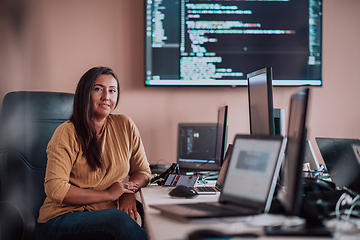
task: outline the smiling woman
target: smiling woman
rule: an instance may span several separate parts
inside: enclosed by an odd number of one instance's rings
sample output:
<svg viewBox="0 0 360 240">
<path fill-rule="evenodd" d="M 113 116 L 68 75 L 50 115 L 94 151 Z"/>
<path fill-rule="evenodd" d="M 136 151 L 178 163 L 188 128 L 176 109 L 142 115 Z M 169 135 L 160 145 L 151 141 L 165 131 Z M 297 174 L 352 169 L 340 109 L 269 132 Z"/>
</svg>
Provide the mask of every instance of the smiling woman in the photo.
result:
<svg viewBox="0 0 360 240">
<path fill-rule="evenodd" d="M 118 104 L 120 87 L 117 77 L 111 69 L 104 67 L 97 67 L 89 70 L 84 74 L 78 83 L 74 98 L 73 113 L 69 121 L 62 124 L 57 128 L 48 144 L 47 151 L 48 159 L 45 180 L 45 188 L 46 198 L 40 210 L 36 235 L 36 239 L 147 239 L 147 233 L 135 222 L 137 215 L 136 201 L 134 193 L 140 188 L 145 186 L 149 183 L 150 171 L 149 166 L 139 132 L 132 120 L 128 116 L 111 114 Z"/>
</svg>

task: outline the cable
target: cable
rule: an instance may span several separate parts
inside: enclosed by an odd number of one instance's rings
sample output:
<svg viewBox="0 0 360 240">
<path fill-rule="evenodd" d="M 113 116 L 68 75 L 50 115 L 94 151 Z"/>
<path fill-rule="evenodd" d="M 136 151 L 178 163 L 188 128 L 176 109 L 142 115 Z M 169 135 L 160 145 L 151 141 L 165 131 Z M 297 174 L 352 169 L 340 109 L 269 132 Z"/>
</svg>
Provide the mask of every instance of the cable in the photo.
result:
<svg viewBox="0 0 360 240">
<path fill-rule="evenodd" d="M 344 205 L 347 203 L 342 201 L 347 197 L 348 196 L 350 196 L 346 193 L 343 193 L 339 198 L 336 204 L 335 210 L 336 216 L 336 217 L 340 222 L 340 214 L 341 216 L 340 209 L 340 205 Z"/>
<path fill-rule="evenodd" d="M 352 204 L 356 202 L 360 197 L 360 195 L 358 195 L 353 199 Z"/>
<path fill-rule="evenodd" d="M 358 201 L 360 197 L 359 195 L 353 198 L 347 193 L 343 193 L 339 198 L 336 204 L 335 210 L 336 218 L 335 226 L 334 224 L 333 226 L 336 232 L 337 231 L 347 234 L 352 234 L 359 233 L 360 231 L 358 224 L 350 219 L 350 215 L 351 216 L 353 211 L 356 206 L 360 206 L 360 204 Z M 350 205 L 350 209 L 340 210 L 340 206 L 345 206 L 346 205 Z"/>
<path fill-rule="evenodd" d="M 350 221 L 350 216 L 353 210 L 356 206 L 360 206 L 360 203 L 357 203 L 357 199 L 358 200 L 360 196 L 358 194 L 352 201 L 352 202 L 351 206 L 347 215 L 347 221 Z"/>
</svg>

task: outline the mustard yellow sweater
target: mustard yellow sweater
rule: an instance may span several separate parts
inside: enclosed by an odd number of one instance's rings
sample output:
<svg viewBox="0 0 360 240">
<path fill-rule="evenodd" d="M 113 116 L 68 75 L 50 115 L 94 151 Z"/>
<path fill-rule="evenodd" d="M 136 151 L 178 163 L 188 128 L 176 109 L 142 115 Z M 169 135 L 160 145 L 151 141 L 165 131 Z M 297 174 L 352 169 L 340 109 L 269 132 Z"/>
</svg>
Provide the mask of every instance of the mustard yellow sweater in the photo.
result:
<svg viewBox="0 0 360 240">
<path fill-rule="evenodd" d="M 108 209 L 117 207 L 117 201 L 110 201 L 101 203 L 79 206 L 63 204 L 62 202 L 71 184 L 81 188 L 97 190 L 105 190 L 111 186 L 115 181 L 123 181 L 127 176 L 138 172 L 142 172 L 150 178 L 150 170 L 138 129 L 129 117 L 122 115 L 109 115 L 99 136 L 99 142 L 101 146 L 105 164 L 105 168 L 101 170 L 92 171 L 88 165 L 79 143 L 76 139 L 75 129 L 73 124 L 69 121 L 62 124 L 56 129 L 47 147 L 47 165 L 44 185 L 47 198 L 40 209 L 38 222 L 43 223 L 53 218 L 63 214 L 76 211 Z"/>
</svg>

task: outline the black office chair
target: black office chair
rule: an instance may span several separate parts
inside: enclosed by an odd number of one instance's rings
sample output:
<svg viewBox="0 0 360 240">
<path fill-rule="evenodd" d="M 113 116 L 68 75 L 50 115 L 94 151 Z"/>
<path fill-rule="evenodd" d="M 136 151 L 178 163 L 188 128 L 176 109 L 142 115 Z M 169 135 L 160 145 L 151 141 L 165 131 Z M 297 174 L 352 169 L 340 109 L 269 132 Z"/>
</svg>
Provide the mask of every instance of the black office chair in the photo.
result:
<svg viewBox="0 0 360 240">
<path fill-rule="evenodd" d="M 0 166 L 1 200 L 0 204 L 1 240 L 33 239 L 34 232 L 38 216 L 38 212 L 45 198 L 44 185 L 44 181 L 47 157 L 46 154 L 46 147 L 53 133 L 58 126 L 69 118 L 72 112 L 73 98 L 73 94 L 68 93 L 46 92 L 33 92 L 22 91 L 18 92 L 10 92 L 3 98 L 0 120 Z"/>
<path fill-rule="evenodd" d="M 46 196 L 44 190 L 44 180 L 47 160 L 46 151 L 47 144 L 56 128 L 70 117 L 72 113 L 73 99 L 73 94 L 68 93 L 46 92 L 30 92 L 23 91 L 19 92 L 11 92 L 6 95 L 3 100 L 0 118 L 0 222 L 1 240 L 27 240 L 33 239 L 38 212 Z M 141 218 L 142 227 L 144 227 L 144 211 L 141 203 L 137 201 L 137 208 Z"/>
</svg>

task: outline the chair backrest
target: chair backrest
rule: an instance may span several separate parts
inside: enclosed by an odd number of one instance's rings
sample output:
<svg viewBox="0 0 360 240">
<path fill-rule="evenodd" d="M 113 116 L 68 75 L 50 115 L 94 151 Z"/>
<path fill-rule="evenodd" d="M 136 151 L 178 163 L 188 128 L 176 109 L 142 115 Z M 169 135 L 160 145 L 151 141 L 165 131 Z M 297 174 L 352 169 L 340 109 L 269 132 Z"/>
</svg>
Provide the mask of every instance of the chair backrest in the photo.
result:
<svg viewBox="0 0 360 240">
<path fill-rule="evenodd" d="M 44 186 L 44 179 L 47 159 L 46 152 L 47 144 L 56 128 L 62 123 L 70 118 L 72 113 L 73 101 L 73 94 L 68 93 L 48 92 L 35 92 L 22 91 L 18 92 L 11 92 L 6 95 L 3 100 L 0 118 L 0 170 L 1 196 L 2 200 L 11 202 L 19 208 L 25 208 L 31 212 L 36 221 L 39 209 L 45 199 Z"/>
</svg>

